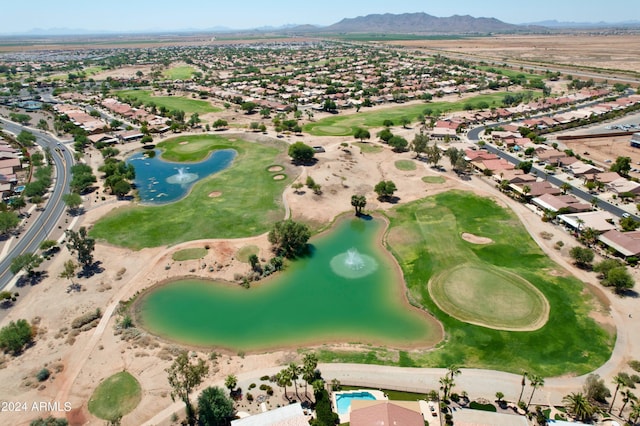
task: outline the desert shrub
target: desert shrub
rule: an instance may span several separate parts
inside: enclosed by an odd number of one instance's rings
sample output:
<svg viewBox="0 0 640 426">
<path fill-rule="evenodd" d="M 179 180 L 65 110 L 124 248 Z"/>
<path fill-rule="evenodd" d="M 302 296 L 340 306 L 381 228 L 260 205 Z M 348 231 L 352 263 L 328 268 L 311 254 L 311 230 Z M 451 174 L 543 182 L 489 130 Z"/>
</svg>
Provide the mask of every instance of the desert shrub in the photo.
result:
<svg viewBox="0 0 640 426">
<path fill-rule="evenodd" d="M 98 307 L 96 310 L 83 315 L 74 319 L 71 324 L 71 328 L 77 329 L 81 328 L 86 325 L 89 324 L 97 319 L 101 318 L 102 314 L 100 309 Z"/>
<path fill-rule="evenodd" d="M 37 380 L 40 382 L 46 381 L 50 376 L 50 371 L 46 368 L 44 368 L 40 370 L 36 375 Z"/>
</svg>

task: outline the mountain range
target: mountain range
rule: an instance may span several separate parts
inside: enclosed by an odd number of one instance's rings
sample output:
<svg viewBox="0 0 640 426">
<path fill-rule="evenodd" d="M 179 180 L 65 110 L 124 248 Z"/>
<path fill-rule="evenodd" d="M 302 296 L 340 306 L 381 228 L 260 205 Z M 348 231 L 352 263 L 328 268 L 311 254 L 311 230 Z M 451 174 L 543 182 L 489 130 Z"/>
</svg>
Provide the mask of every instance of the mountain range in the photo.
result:
<svg viewBox="0 0 640 426">
<path fill-rule="evenodd" d="M 560 22 L 553 20 L 528 23 L 518 25 L 504 22 L 495 18 L 481 17 L 474 17 L 467 15 L 456 15 L 448 17 L 438 17 L 423 13 L 407 13 L 403 14 L 374 14 L 352 18 L 346 18 L 334 24 L 328 26 L 304 25 L 295 25 L 289 24 L 278 27 L 267 26 L 249 29 L 236 29 L 220 26 L 197 29 L 192 28 L 174 29 L 149 29 L 142 31 L 120 32 L 62 28 L 53 28 L 47 29 L 35 28 L 22 33 L 13 35 L 36 36 L 83 35 L 93 34 L 100 35 L 158 33 L 204 33 L 253 32 L 320 33 L 324 34 L 337 33 L 438 34 L 484 34 L 495 33 L 540 32 L 551 30 L 585 28 L 640 28 L 640 21 L 635 20 L 617 23 L 608 23 L 604 22 L 592 23 Z"/>
</svg>

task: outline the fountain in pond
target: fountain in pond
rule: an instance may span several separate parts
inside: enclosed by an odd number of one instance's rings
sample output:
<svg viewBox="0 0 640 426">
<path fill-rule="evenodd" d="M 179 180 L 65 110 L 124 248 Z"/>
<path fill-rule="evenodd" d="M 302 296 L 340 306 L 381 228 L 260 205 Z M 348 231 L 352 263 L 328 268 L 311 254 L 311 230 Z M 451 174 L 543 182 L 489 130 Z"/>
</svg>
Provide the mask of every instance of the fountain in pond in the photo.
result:
<svg viewBox="0 0 640 426">
<path fill-rule="evenodd" d="M 170 176 L 166 179 L 167 183 L 183 185 L 184 184 L 190 183 L 198 179 L 198 175 L 194 173 L 189 173 L 185 172 L 185 167 L 181 167 L 177 169 L 178 173 Z"/>
<path fill-rule="evenodd" d="M 361 278 L 371 274 L 372 273 L 377 270 L 378 265 L 375 259 L 370 256 L 360 253 L 354 247 L 346 251 L 348 252 L 341 253 L 333 257 L 330 263 L 333 272 L 342 277 L 352 279 Z"/>
</svg>

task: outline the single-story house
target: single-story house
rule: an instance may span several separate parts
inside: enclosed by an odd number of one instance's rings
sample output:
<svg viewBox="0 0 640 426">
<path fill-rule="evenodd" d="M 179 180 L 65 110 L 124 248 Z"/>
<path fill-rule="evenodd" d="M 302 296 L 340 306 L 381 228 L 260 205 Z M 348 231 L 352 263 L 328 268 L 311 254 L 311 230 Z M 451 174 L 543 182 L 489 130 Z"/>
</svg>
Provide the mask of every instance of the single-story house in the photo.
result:
<svg viewBox="0 0 640 426">
<path fill-rule="evenodd" d="M 389 401 L 365 401 L 353 400 L 350 415 L 350 425 L 355 426 L 369 426 L 373 425 L 388 426 L 400 425 L 405 426 L 424 426 L 425 421 L 418 402 Z"/>
<path fill-rule="evenodd" d="M 99 143 L 104 143 L 108 144 L 111 143 L 115 143 L 117 142 L 117 138 L 113 137 L 113 136 L 102 133 L 98 134 L 88 135 L 87 138 L 88 139 L 94 144 Z"/>
<path fill-rule="evenodd" d="M 510 187 L 516 191 L 520 193 L 524 193 L 524 187 L 527 186 L 529 187 L 529 193 L 526 195 L 533 197 L 538 197 L 544 194 L 560 195 L 563 191 L 559 188 L 546 181 L 541 182 L 534 182 L 518 184 L 511 184 Z"/>
<path fill-rule="evenodd" d="M 598 210 L 598 211 L 561 215 L 557 216 L 557 218 L 573 229 L 580 230 L 588 228 L 591 228 L 598 232 L 604 232 L 616 229 L 614 222 L 614 216 L 607 212 Z"/>
<path fill-rule="evenodd" d="M 305 415 L 300 403 L 295 403 L 268 411 L 232 421 L 231 426 L 309 426 L 309 422 L 306 415 Z"/>
<path fill-rule="evenodd" d="M 586 175 L 590 175 L 603 172 L 602 169 L 583 162 L 581 160 L 569 165 L 568 169 L 570 173 L 577 177 Z"/>
<path fill-rule="evenodd" d="M 640 184 L 636 182 L 631 181 L 623 177 L 621 177 L 606 185 L 607 190 L 611 191 L 615 193 L 620 194 L 627 193 L 640 194 Z"/>
<path fill-rule="evenodd" d="M 573 213 L 591 211 L 592 207 L 590 204 L 582 203 L 575 197 L 571 195 L 560 195 L 558 196 L 550 194 L 544 194 L 539 197 L 533 198 L 532 203 L 540 208 L 540 209 L 555 212 L 562 210 Z"/>
<path fill-rule="evenodd" d="M 500 413 L 469 409 L 459 409 L 453 412 L 453 421 L 456 426 L 526 426 L 529 424 L 526 417 L 515 414 L 504 414 Z"/>
<path fill-rule="evenodd" d="M 607 246 L 612 248 L 625 257 L 640 255 L 640 231 L 622 232 L 615 230 L 611 230 L 601 235 L 600 235 L 598 239 Z"/>
</svg>

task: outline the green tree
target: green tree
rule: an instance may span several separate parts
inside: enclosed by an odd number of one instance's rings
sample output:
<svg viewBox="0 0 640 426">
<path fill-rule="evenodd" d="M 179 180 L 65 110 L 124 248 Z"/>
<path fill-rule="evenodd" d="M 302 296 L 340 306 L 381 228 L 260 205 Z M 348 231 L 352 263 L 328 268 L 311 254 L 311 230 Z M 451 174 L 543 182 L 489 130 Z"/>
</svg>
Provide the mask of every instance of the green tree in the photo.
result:
<svg viewBox="0 0 640 426">
<path fill-rule="evenodd" d="M 593 271 L 600 273 L 600 278 L 605 279 L 611 269 L 624 266 L 624 263 L 618 259 L 613 258 L 611 259 L 605 259 L 600 262 L 596 263 L 593 267 Z"/>
<path fill-rule="evenodd" d="M 388 142 L 388 144 L 392 147 L 395 152 L 405 152 L 408 146 L 408 142 L 405 138 L 398 136 L 393 136 Z"/>
<path fill-rule="evenodd" d="M 351 200 L 351 204 L 355 209 L 355 213 L 356 217 L 361 215 L 363 210 L 366 206 L 366 197 L 363 195 L 352 195 Z"/>
<path fill-rule="evenodd" d="M 382 200 L 389 199 L 393 195 L 397 189 L 395 183 L 390 180 L 386 181 L 382 180 L 374 188 L 374 190 L 378 196 Z"/>
<path fill-rule="evenodd" d="M 257 104 L 253 102 L 245 102 L 241 104 L 241 108 L 246 114 L 250 114 L 254 113 L 256 108 L 257 108 Z"/>
<path fill-rule="evenodd" d="M 393 121 L 389 119 L 385 119 L 383 122 L 383 126 L 388 128 L 393 126 L 394 124 L 394 122 Z"/>
<path fill-rule="evenodd" d="M 620 175 L 626 177 L 631 169 L 631 158 L 627 157 L 619 156 L 612 165 L 610 169 L 612 172 L 616 172 Z"/>
<path fill-rule="evenodd" d="M 55 418 L 51 416 L 46 417 L 48 418 L 39 418 L 30 422 L 29 426 L 68 426 L 68 420 L 61 418 Z"/>
<path fill-rule="evenodd" d="M 40 119 L 36 127 L 41 130 L 46 131 L 48 131 L 49 130 L 49 126 L 46 120 L 44 119 Z"/>
<path fill-rule="evenodd" d="M 620 392 L 623 396 L 623 404 L 620 409 L 618 416 L 622 416 L 622 414 L 628 403 L 631 402 L 633 406 L 638 400 L 636 396 L 629 390 L 628 390 Z"/>
<path fill-rule="evenodd" d="M 310 231 L 307 225 L 288 219 L 276 223 L 268 235 L 268 240 L 273 246 L 273 251 L 279 255 L 288 258 L 294 258 L 302 253 L 306 250 L 308 240 L 311 235 Z"/>
<path fill-rule="evenodd" d="M 0 349 L 13 354 L 17 355 L 22 352 L 26 345 L 30 344 L 33 339 L 33 330 L 30 324 L 24 319 L 20 319 L 16 321 L 12 321 L 6 326 L 0 329 Z"/>
<path fill-rule="evenodd" d="M 296 142 L 289 146 L 288 154 L 292 159 L 295 163 L 309 164 L 314 158 L 315 152 L 312 147 L 302 142 Z"/>
<path fill-rule="evenodd" d="M 17 135 L 16 139 L 22 146 L 26 147 L 30 147 L 34 145 L 37 137 L 30 132 L 23 130 Z"/>
<path fill-rule="evenodd" d="M 402 128 L 407 128 L 407 127 L 411 122 L 411 121 L 408 117 L 404 116 L 403 115 L 400 119 L 400 124 L 404 127 Z"/>
<path fill-rule="evenodd" d="M 188 124 L 190 127 L 194 127 L 199 124 L 201 120 L 200 121 L 199 114 L 196 112 L 194 112 L 190 117 Z"/>
<path fill-rule="evenodd" d="M 65 194 L 64 194 L 62 198 L 64 203 L 68 207 L 70 211 L 76 211 L 77 208 L 82 205 L 83 201 L 81 196 L 77 193 L 73 192 Z"/>
<path fill-rule="evenodd" d="M 579 267 L 584 268 L 589 267 L 594 258 L 594 252 L 590 249 L 578 246 L 572 247 L 569 253 L 571 257 L 576 263 Z"/>
<path fill-rule="evenodd" d="M 525 371 L 523 371 L 521 379 L 521 390 L 517 403 L 519 404 L 522 400 L 522 398 L 526 384 L 526 378 L 528 377 L 529 373 Z"/>
<path fill-rule="evenodd" d="M 290 377 L 294 385 L 297 398 L 300 400 L 299 393 L 298 395 L 297 381 L 301 372 L 301 367 L 296 364 L 297 363 L 291 362 L 287 368 L 289 377 Z"/>
<path fill-rule="evenodd" d="M 237 376 L 230 374 L 225 379 L 225 387 L 231 391 L 232 391 L 236 388 L 237 384 Z"/>
<path fill-rule="evenodd" d="M 631 217 L 630 216 L 628 217 L 624 217 L 620 219 L 619 223 L 622 228 L 623 232 L 633 231 L 637 229 L 640 225 L 640 222 L 638 222 Z"/>
<path fill-rule="evenodd" d="M 72 177 L 70 184 L 71 191 L 81 194 L 87 191 L 97 180 L 93 173 L 93 169 L 87 164 L 80 163 L 75 165 L 71 167 Z"/>
<path fill-rule="evenodd" d="M 13 198 L 11 201 L 11 208 L 20 212 L 22 208 L 26 207 L 26 202 L 23 196 L 18 196 L 20 197 Z"/>
<path fill-rule="evenodd" d="M 562 402 L 563 402 L 568 413 L 580 421 L 585 422 L 590 420 L 595 412 L 595 408 L 589 401 L 582 393 L 571 393 L 563 398 Z"/>
<path fill-rule="evenodd" d="M 606 398 L 611 396 L 610 390 L 606 386 L 604 380 L 597 374 L 592 374 L 588 375 L 583 386 L 584 396 L 590 401 L 594 401 L 602 404 L 606 403 Z"/>
<path fill-rule="evenodd" d="M 78 231 L 68 230 L 65 231 L 67 239 L 66 247 L 72 254 L 77 253 L 79 263 L 85 268 L 89 268 L 93 263 L 93 252 L 95 248 L 95 240 L 89 236 L 85 227 L 80 227 Z"/>
<path fill-rule="evenodd" d="M 213 122 L 213 127 L 217 129 L 224 128 L 228 126 L 228 124 L 227 120 L 222 119 L 218 119 Z"/>
<path fill-rule="evenodd" d="M 209 387 L 204 389 L 198 398 L 198 426 L 225 426 L 229 425 L 231 419 L 233 419 L 235 412 L 233 401 L 224 393 L 223 389 L 216 387 Z"/>
<path fill-rule="evenodd" d="M 43 241 L 42 242 L 39 247 L 40 251 L 46 252 L 52 249 L 58 245 L 56 244 L 58 244 L 56 240 L 52 240 L 48 239 Z"/>
<path fill-rule="evenodd" d="M 385 142 L 386 143 L 388 143 L 390 139 L 394 136 L 392 132 L 387 128 L 386 128 L 378 132 L 376 136 L 381 140 Z"/>
<path fill-rule="evenodd" d="M 438 146 L 435 142 L 434 145 L 430 146 L 427 147 L 425 152 L 427 159 L 427 161 L 431 164 L 435 166 L 437 166 L 437 165 L 442 157 L 442 152 Z"/>
<path fill-rule="evenodd" d="M 428 145 L 429 140 L 429 136 L 420 131 L 420 133 L 416 134 L 411 144 L 411 150 L 416 154 L 416 158 L 419 158 L 421 154 L 426 152 Z"/>
<path fill-rule="evenodd" d="M 178 398 L 184 402 L 186 407 L 187 419 L 188 424 L 192 426 L 196 424 L 196 413 L 188 395 L 199 385 L 200 385 L 209 372 L 209 367 L 202 359 L 198 359 L 196 363 L 192 364 L 189 359 L 187 351 L 182 351 L 176 358 L 173 363 L 167 370 L 169 384 L 172 390 L 171 395 L 172 401 Z"/>
<path fill-rule="evenodd" d="M 70 279 L 71 285 L 73 285 L 73 279 L 76 275 L 76 270 L 77 266 L 74 261 L 69 259 L 65 262 L 63 266 L 63 270 L 59 275 L 60 278 Z"/>
<path fill-rule="evenodd" d="M 33 270 L 41 264 L 43 260 L 41 256 L 34 253 L 27 252 L 19 255 L 14 258 L 10 266 L 10 271 L 14 274 L 16 274 L 22 270 L 24 270 L 29 276 L 33 275 Z"/>
<path fill-rule="evenodd" d="M 303 359 L 303 363 L 301 367 L 301 371 L 302 377 L 305 382 L 305 396 L 307 396 L 307 387 L 309 383 L 313 383 L 317 378 L 317 368 L 318 360 L 315 354 L 311 353 L 306 353 Z"/>
<path fill-rule="evenodd" d="M 604 285 L 614 287 L 617 293 L 621 293 L 625 291 L 634 287 L 635 283 L 634 279 L 628 272 L 626 267 L 620 266 L 621 267 L 616 267 L 609 270 L 603 282 Z"/>
<path fill-rule="evenodd" d="M 363 128 L 357 127 L 354 131 L 354 137 L 362 142 L 366 139 L 370 139 L 371 135 L 369 131 Z"/>
</svg>

